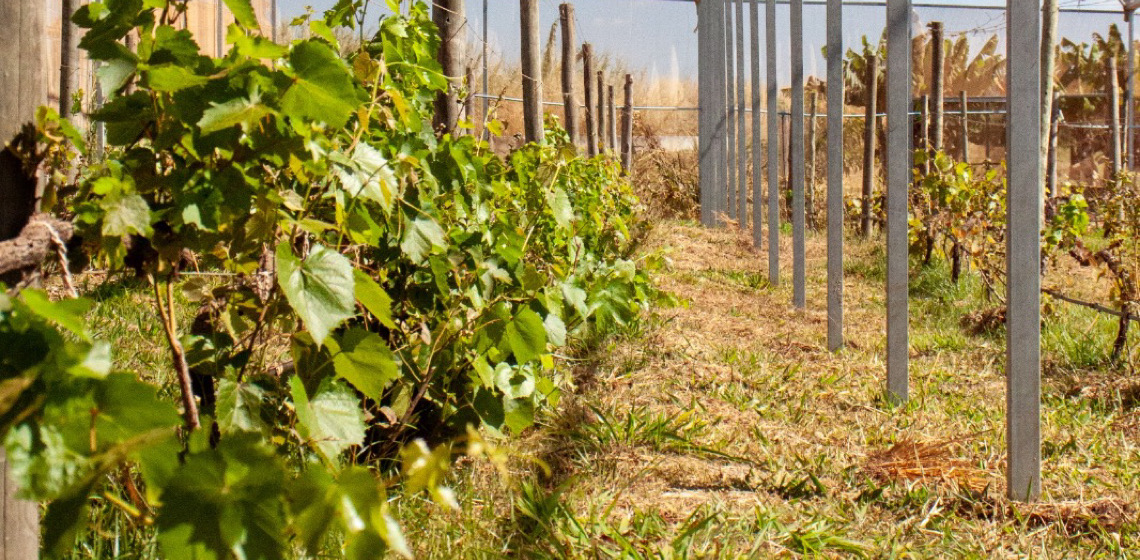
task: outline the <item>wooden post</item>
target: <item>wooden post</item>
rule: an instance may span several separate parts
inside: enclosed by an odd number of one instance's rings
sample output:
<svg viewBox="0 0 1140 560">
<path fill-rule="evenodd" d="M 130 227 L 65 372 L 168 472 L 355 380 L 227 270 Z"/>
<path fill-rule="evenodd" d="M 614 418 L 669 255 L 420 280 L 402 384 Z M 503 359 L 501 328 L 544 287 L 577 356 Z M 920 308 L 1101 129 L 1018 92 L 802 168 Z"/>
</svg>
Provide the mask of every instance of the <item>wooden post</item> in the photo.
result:
<svg viewBox="0 0 1140 560">
<path fill-rule="evenodd" d="M 887 264 L 886 302 L 887 306 L 887 396 L 894 403 L 907 402 L 909 394 L 908 365 L 909 358 L 908 341 L 908 197 L 912 173 L 911 141 L 912 135 L 909 111 L 912 106 L 911 93 L 911 28 L 912 4 L 910 0 L 887 0 L 887 80 L 886 84 L 887 104 L 887 224 L 886 228 Z"/>
<path fill-rule="evenodd" d="M 733 0 L 735 5 L 735 36 L 736 58 L 735 81 L 736 85 L 737 147 L 737 190 L 736 213 L 739 226 L 743 229 L 747 229 L 749 220 L 747 207 L 748 191 L 748 184 L 747 113 L 745 50 L 744 0 Z"/>
<path fill-rule="evenodd" d="M 930 95 L 921 95 L 919 103 L 919 143 L 922 149 L 929 153 L 931 149 L 930 134 Z M 923 173 L 929 173 L 929 159 L 923 166 Z"/>
<path fill-rule="evenodd" d="M 1118 65 L 1116 57 L 1112 56 L 1109 60 L 1109 89 L 1108 94 L 1109 104 L 1109 124 L 1111 132 L 1112 174 L 1113 180 L 1117 177 L 1122 169 L 1122 144 L 1120 110 L 1120 94 L 1118 78 Z"/>
<path fill-rule="evenodd" d="M 46 102 L 45 45 L 45 4 L 40 0 L 0 0 L 0 36 L 4 36 L 9 46 L 5 56 L 0 57 L 0 125 L 0 151 L 24 124 L 34 121 L 36 108 Z M 16 487 L 9 477 L 9 467 L 3 449 L 0 449 L 0 525 L 4 533 L 0 541 L 0 560 L 30 560 L 39 557 L 39 511 L 36 503 L 16 499 Z M 17 236 L 35 208 L 35 183 L 26 179 L 15 158 L 0 156 L 0 238 L 6 239 Z"/>
<path fill-rule="evenodd" d="M 523 100 L 525 137 L 528 142 L 541 142 L 544 136 L 543 125 L 542 92 L 541 47 L 539 32 L 539 9 L 538 0 L 520 0 L 522 47 Z"/>
<path fill-rule="evenodd" d="M 945 67 L 943 22 L 931 22 L 930 26 L 932 46 L 932 55 L 931 106 L 931 148 L 933 152 L 941 151 L 944 146 L 944 75 Z"/>
<path fill-rule="evenodd" d="M 1058 180 L 1057 169 L 1057 146 L 1059 131 L 1059 125 L 1061 114 L 1058 95 L 1054 95 L 1050 108 L 1050 126 L 1048 130 L 1048 134 L 1047 151 L 1045 163 L 1045 177 L 1046 181 L 1045 190 L 1049 198 L 1055 198 L 1057 195 Z"/>
<path fill-rule="evenodd" d="M 621 147 L 622 165 L 624 170 L 627 175 L 631 174 L 633 161 L 633 82 L 631 74 L 626 74 L 624 85 L 624 105 L 622 113 L 622 124 Z"/>
<path fill-rule="evenodd" d="M 963 89 L 960 93 L 960 109 L 961 131 L 961 151 L 960 156 L 962 162 L 969 163 L 969 124 L 968 101 L 968 93 Z"/>
<path fill-rule="evenodd" d="M 768 232 L 769 282 L 774 287 L 780 285 L 779 249 L 780 223 L 779 181 L 781 160 L 779 156 L 780 134 L 780 120 L 778 116 L 777 47 L 776 28 L 776 0 L 766 0 L 766 67 L 767 81 L 766 88 L 768 139 L 767 153 L 768 175 Z"/>
<path fill-rule="evenodd" d="M 459 121 L 462 108 L 459 92 L 465 77 L 466 53 L 466 29 L 465 0 L 433 0 L 432 17 L 441 34 L 441 42 L 438 57 L 444 74 L 448 79 L 449 83 L 447 91 L 439 94 L 436 99 L 434 121 L 435 130 L 445 134 L 455 131 Z M 524 98 L 526 86 L 525 68 L 527 53 L 526 25 L 524 24 L 523 42 L 524 72 Z"/>
<path fill-rule="evenodd" d="M 598 149 L 596 129 L 596 121 L 594 117 L 594 97 L 593 66 L 592 45 L 586 42 L 582 47 L 582 52 L 584 75 L 584 109 L 587 155 L 592 158 L 598 155 Z"/>
<path fill-rule="evenodd" d="M 803 0 L 791 0 L 790 7 L 791 61 L 791 123 L 790 152 L 792 157 L 791 170 L 791 186 L 793 193 L 792 215 L 793 227 L 793 305 L 800 310 L 806 309 L 806 247 L 805 218 L 804 95 L 803 34 Z"/>
<path fill-rule="evenodd" d="M 611 151 L 616 153 L 619 147 L 617 141 L 617 118 L 615 98 L 615 88 L 612 84 L 607 87 L 607 103 L 608 113 L 607 122 L 609 126 L 608 131 L 608 135 L 607 146 Z"/>
<path fill-rule="evenodd" d="M 576 37 L 573 5 L 569 3 L 564 3 L 559 6 L 560 17 L 562 48 L 562 94 L 564 106 L 564 125 L 572 143 L 576 143 L 578 139 L 578 107 L 575 94 L 574 80 L 576 59 L 575 53 Z"/>
<path fill-rule="evenodd" d="M 807 184 L 805 205 L 807 214 L 806 218 L 808 227 L 815 231 L 817 225 L 815 211 L 817 148 L 818 91 L 818 90 L 812 92 L 810 99 L 810 113 L 808 119 L 807 162 Z"/>
<path fill-rule="evenodd" d="M 59 88 L 59 112 L 61 116 L 72 120 L 72 101 L 75 91 L 74 82 L 77 80 L 80 68 L 80 58 L 77 46 L 79 33 L 78 27 L 70 21 L 71 16 L 76 10 L 76 0 L 62 0 L 61 39 L 61 60 Z"/>
<path fill-rule="evenodd" d="M 1041 343 L 1040 339 L 1041 271 L 1040 249 L 1041 213 L 1041 100 L 1039 47 L 1041 12 L 1038 3 L 1021 0 L 1007 0 L 1007 47 L 1008 163 L 1007 306 L 1007 434 L 1008 456 L 1007 489 L 1010 500 L 1031 501 L 1039 497 L 1041 488 L 1040 405 Z"/>
<path fill-rule="evenodd" d="M 606 90 L 604 82 L 603 71 L 596 71 L 597 105 L 596 109 L 597 117 L 597 135 L 598 153 L 603 155 L 606 151 L 606 138 L 607 134 L 606 117 Z"/>
<path fill-rule="evenodd" d="M 750 0 L 750 20 L 751 38 L 750 45 L 752 128 L 751 158 L 752 164 L 752 230 L 754 247 L 759 250 L 762 246 L 763 200 L 762 183 L 762 111 L 760 62 L 759 13 L 759 0 Z"/>
<path fill-rule="evenodd" d="M 871 209 L 875 169 L 875 156 L 877 141 L 878 72 L 878 55 L 871 54 L 867 64 L 866 84 L 867 90 L 867 103 L 865 109 L 864 152 L 863 163 L 863 176 L 861 198 L 862 213 L 861 228 L 862 237 L 869 239 L 871 231 Z"/>
<path fill-rule="evenodd" d="M 465 77 L 466 92 L 463 103 L 463 118 L 473 124 L 470 135 L 476 135 L 476 130 L 475 123 L 476 119 L 475 104 L 475 92 L 476 92 L 474 68 L 470 65 L 466 67 Z"/>
<path fill-rule="evenodd" d="M 845 94 L 843 76 L 843 0 L 827 0 L 827 144 L 828 148 L 827 165 L 827 223 L 828 245 L 827 256 L 828 314 L 828 349 L 834 353 L 844 346 L 843 326 L 844 318 L 844 274 L 843 263 L 844 241 L 844 203 L 843 174 L 844 160 L 843 115 Z"/>
</svg>

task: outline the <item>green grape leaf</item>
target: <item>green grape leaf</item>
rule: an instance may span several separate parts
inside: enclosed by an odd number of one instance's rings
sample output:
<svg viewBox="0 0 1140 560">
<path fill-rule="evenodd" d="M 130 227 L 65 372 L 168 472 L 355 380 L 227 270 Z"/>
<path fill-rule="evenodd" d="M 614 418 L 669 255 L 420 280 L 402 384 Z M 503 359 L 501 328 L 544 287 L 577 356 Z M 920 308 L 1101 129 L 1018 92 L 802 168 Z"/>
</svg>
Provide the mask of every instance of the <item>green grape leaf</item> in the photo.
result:
<svg viewBox="0 0 1140 560">
<path fill-rule="evenodd" d="M 86 340 L 90 340 L 84 318 L 86 314 L 93 306 L 93 301 L 85 299 L 65 299 L 53 302 L 44 290 L 28 289 L 21 292 L 20 296 L 24 304 L 32 313 L 57 325 Z"/>
<path fill-rule="evenodd" d="M 113 59 L 99 66 L 96 73 L 100 86 L 104 92 L 112 93 L 117 91 L 124 86 L 136 70 L 136 65 L 133 60 L 125 59 Z"/>
<path fill-rule="evenodd" d="M 350 388 L 336 380 L 324 380 L 310 399 L 298 379 L 294 377 L 291 383 L 294 405 L 297 410 L 297 418 L 303 429 L 303 433 L 330 463 L 337 463 L 341 453 L 350 446 L 362 444 L 365 433 L 365 428 L 359 400 Z"/>
<path fill-rule="evenodd" d="M 409 224 L 400 247 L 413 263 L 421 265 L 433 248 L 442 248 L 446 246 L 445 233 L 436 221 L 428 217 L 417 218 Z"/>
<path fill-rule="evenodd" d="M 255 432 L 262 432 L 268 427 L 261 417 L 261 405 L 266 397 L 265 391 L 253 383 L 232 381 L 228 379 L 220 379 L 218 383 L 216 408 L 218 426 L 223 433 L 238 431 Z"/>
<path fill-rule="evenodd" d="M 353 151 L 352 158 L 344 165 L 338 166 L 337 175 L 346 191 L 352 196 L 372 200 L 378 203 L 386 214 L 391 212 L 395 200 L 398 195 L 399 184 L 385 157 L 376 149 L 362 142 L 357 144 Z"/>
<path fill-rule="evenodd" d="M 574 218 L 573 207 L 565 190 L 561 188 L 555 188 L 547 194 L 547 201 L 550 207 L 557 225 L 563 229 L 569 229 Z"/>
<path fill-rule="evenodd" d="M 522 364 L 533 360 L 546 351 L 547 335 L 541 316 L 529 308 L 523 308 L 506 327 L 504 334 L 508 347 L 514 355 L 518 364 Z"/>
<path fill-rule="evenodd" d="M 196 75 L 186 68 L 176 64 L 165 64 L 158 66 L 152 67 L 145 73 L 150 89 L 161 92 L 174 92 L 189 88 L 203 85 L 209 81 L 208 77 Z"/>
<path fill-rule="evenodd" d="M 282 243 L 277 247 L 276 254 L 278 281 L 289 303 L 304 323 L 318 345 L 322 345 L 332 329 L 355 314 L 355 305 L 353 268 L 349 260 L 339 253 L 320 245 L 314 245 L 309 256 L 302 261 L 296 257 L 288 243 Z"/>
<path fill-rule="evenodd" d="M 251 4 L 250 0 L 224 0 L 226 5 L 234 15 L 235 19 L 239 24 L 248 29 L 259 29 L 259 24 L 255 12 Z"/>
<path fill-rule="evenodd" d="M 355 328 L 347 331 L 337 342 L 340 347 L 340 352 L 334 355 L 334 366 L 337 376 L 345 380 L 367 397 L 377 401 L 381 400 L 385 387 L 399 377 L 399 370 L 392 352 L 382 338 L 378 335 L 359 328 Z"/>
<path fill-rule="evenodd" d="M 258 122 L 268 115 L 273 114 L 272 110 L 260 102 L 260 99 L 252 99 L 241 97 L 219 104 L 214 104 L 203 112 L 201 119 L 197 122 L 202 134 L 207 134 L 237 126 L 241 126 L 243 130 L 248 131 L 251 125 Z"/>
<path fill-rule="evenodd" d="M 504 425 L 514 433 L 517 434 L 534 424 L 535 407 L 532 399 L 528 398 L 518 399 L 513 399 L 505 395 L 503 399 L 504 421 Z"/>
<path fill-rule="evenodd" d="M 352 76 L 345 64 L 329 47 L 318 41 L 309 40 L 297 43 L 289 57 L 295 76 L 293 83 L 284 93 L 281 99 L 281 111 L 290 118 L 323 122 L 333 129 L 344 127 L 351 115 L 363 100 L 353 81 Z"/>
<path fill-rule="evenodd" d="M 362 270 L 354 269 L 355 292 L 357 300 L 378 320 L 386 327 L 390 329 L 397 329 L 392 317 L 391 306 L 392 302 L 391 297 L 370 277 Z"/>
<path fill-rule="evenodd" d="M 115 192 L 101 200 L 99 204 L 104 211 L 102 230 L 103 235 L 109 237 L 117 237 L 135 234 L 149 237 L 152 233 L 150 209 L 145 199 L 136 194 L 121 195 Z"/>
<path fill-rule="evenodd" d="M 543 322 L 547 337 L 551 344 L 561 347 L 566 345 L 567 327 L 561 318 L 553 313 L 548 313 Z"/>
</svg>

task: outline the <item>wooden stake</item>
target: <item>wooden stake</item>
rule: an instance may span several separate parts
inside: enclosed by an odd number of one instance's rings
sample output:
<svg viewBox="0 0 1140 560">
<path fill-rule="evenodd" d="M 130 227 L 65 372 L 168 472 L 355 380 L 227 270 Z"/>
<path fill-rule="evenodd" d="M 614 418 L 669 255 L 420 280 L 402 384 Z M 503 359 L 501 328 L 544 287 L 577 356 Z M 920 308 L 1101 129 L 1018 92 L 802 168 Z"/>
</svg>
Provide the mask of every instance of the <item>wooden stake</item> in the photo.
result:
<svg viewBox="0 0 1140 560">
<path fill-rule="evenodd" d="M 59 96 L 59 112 L 62 117 L 72 120 L 72 101 L 75 91 L 74 83 L 78 78 L 80 67 L 80 54 L 77 47 L 79 31 L 77 26 L 71 22 L 71 16 L 76 10 L 76 0 L 62 0 L 61 41 L 61 58 Z"/>
<path fill-rule="evenodd" d="M 540 142 L 544 139 L 542 99 L 541 47 L 539 29 L 539 9 L 538 0 L 520 0 L 522 43 L 523 100 L 525 137 L 527 142 Z"/>
<path fill-rule="evenodd" d="M 603 72 L 600 70 L 596 72 L 597 92 L 597 106 L 596 110 L 597 116 L 597 137 L 598 153 L 603 155 L 606 151 L 606 140 L 607 136 L 606 115 L 606 91 Z"/>
<path fill-rule="evenodd" d="M 615 97 L 615 87 L 610 84 L 607 88 L 607 100 L 608 116 L 607 120 L 609 125 L 608 132 L 607 146 L 612 153 L 618 151 L 617 134 L 617 123 Z"/>
<path fill-rule="evenodd" d="M 632 173 L 633 156 L 633 82 L 631 74 L 626 74 L 624 86 L 624 105 L 622 115 L 622 132 L 621 143 L 622 165 L 625 172 L 628 175 Z"/>
<path fill-rule="evenodd" d="M 1109 104 L 1109 124 L 1111 132 L 1112 172 L 1113 180 L 1117 177 L 1122 169 L 1122 146 L 1120 105 L 1120 93 L 1118 77 L 1118 65 L 1116 57 L 1109 57 L 1109 89 L 1108 94 Z"/>
<path fill-rule="evenodd" d="M 960 93 L 960 109 L 961 131 L 961 151 L 960 155 L 962 163 L 969 163 L 969 124 L 968 101 L 968 93 L 963 89 Z"/>
<path fill-rule="evenodd" d="M 446 133 L 455 131 L 463 108 L 459 95 L 460 90 L 465 77 L 466 51 L 466 27 L 465 0 L 433 0 L 432 17 L 441 34 L 441 44 L 438 57 L 444 74 L 450 83 L 447 91 L 437 96 L 435 107 L 434 125 L 436 130 Z M 525 24 L 524 26 L 524 67 L 526 54 Z M 524 79 L 524 98 L 526 88 Z"/>
<path fill-rule="evenodd" d="M 587 43 L 582 46 L 582 52 L 584 75 L 584 110 L 587 154 L 590 158 L 598 155 L 598 149 L 596 127 L 596 121 L 594 117 L 594 92 L 593 69 L 593 56 L 591 44 Z"/>
<path fill-rule="evenodd" d="M 945 64 L 943 22 L 930 22 L 932 49 L 932 55 L 931 106 L 931 148 L 933 152 L 942 151 L 944 144 L 944 78 Z"/>
<path fill-rule="evenodd" d="M 575 54 L 576 36 L 573 5 L 569 3 L 564 3 L 559 6 L 560 17 L 562 48 L 562 94 L 564 106 L 564 125 L 572 143 L 576 143 L 578 139 L 578 107 L 575 92 L 574 81 L 576 59 Z"/>
<path fill-rule="evenodd" d="M 810 113 L 808 119 L 807 162 L 807 184 L 805 205 L 807 214 L 806 218 L 808 227 L 815 231 L 817 225 L 815 214 L 815 210 L 817 151 L 818 91 L 813 91 L 810 100 Z"/>
</svg>

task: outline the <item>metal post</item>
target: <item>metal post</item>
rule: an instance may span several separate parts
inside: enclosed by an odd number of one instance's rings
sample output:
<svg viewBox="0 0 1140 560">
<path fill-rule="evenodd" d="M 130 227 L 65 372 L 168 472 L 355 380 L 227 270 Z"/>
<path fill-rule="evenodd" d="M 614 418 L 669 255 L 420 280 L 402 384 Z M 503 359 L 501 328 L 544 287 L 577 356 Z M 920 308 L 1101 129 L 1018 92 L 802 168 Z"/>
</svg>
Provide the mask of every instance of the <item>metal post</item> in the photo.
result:
<svg viewBox="0 0 1140 560">
<path fill-rule="evenodd" d="M 738 126 L 736 94 L 737 90 L 737 83 L 735 47 L 736 38 L 734 22 L 734 5 L 738 0 L 726 0 L 730 3 L 725 11 L 725 19 L 726 95 L 728 126 L 727 174 L 728 182 L 727 198 L 724 202 L 727 216 L 734 221 L 739 219 L 736 206 L 737 191 L 740 186 L 738 182 L 737 166 L 741 156 L 739 152 L 737 139 L 739 134 Z"/>
<path fill-rule="evenodd" d="M 805 239 L 804 120 L 803 10 L 803 0 L 790 0 L 791 50 L 791 124 L 790 147 L 792 160 L 790 172 L 793 195 L 792 215 L 793 227 L 793 304 L 798 309 L 806 309 L 806 243 Z"/>
<path fill-rule="evenodd" d="M 1040 494 L 1040 378 L 1041 367 L 1040 344 L 1040 214 L 1042 174 L 1040 155 L 1041 135 L 1041 102 L 1039 45 L 1041 16 L 1039 3 L 1022 0 L 1007 0 L 1007 29 L 1013 30 L 1015 21 L 1017 32 L 1007 33 L 1008 154 L 1008 214 L 1007 257 L 1008 261 L 1007 304 L 1007 435 L 1008 455 L 1007 490 L 1011 500 L 1034 501 Z"/>
<path fill-rule="evenodd" d="M 737 219 L 741 228 L 748 229 L 748 216 L 747 205 L 748 185 L 747 114 L 747 102 L 745 84 L 746 69 L 745 62 L 745 36 L 744 13 L 744 0 L 734 0 L 736 10 L 735 27 L 736 61 L 737 139 L 737 171 L 738 175 L 737 206 Z"/>
<path fill-rule="evenodd" d="M 723 22 L 724 0 L 706 0 L 698 5 L 699 44 L 700 132 L 700 148 L 701 214 L 703 224 L 707 227 L 717 226 L 717 216 L 724 178 L 725 153 L 724 149 L 725 121 L 724 71 Z"/>
<path fill-rule="evenodd" d="M 752 168 L 752 191 L 753 197 L 752 220 L 753 246 L 758 249 L 762 246 L 763 201 L 762 180 L 762 157 L 761 94 L 759 8 L 759 0 L 750 0 L 751 50 L 750 62 L 751 70 L 752 144 L 751 148 Z"/>
<path fill-rule="evenodd" d="M 911 178 L 911 120 L 909 114 L 911 103 L 911 20 L 912 4 L 910 0 L 887 0 L 887 125 L 887 284 L 886 288 L 887 312 L 887 397 L 898 404 L 908 400 L 908 222 L 907 216 L 908 194 Z"/>
<path fill-rule="evenodd" d="M 828 279 L 828 347 L 833 353 L 843 347 L 843 326 L 844 276 L 843 265 L 844 231 L 843 167 L 844 161 L 843 130 L 844 89 L 843 72 L 842 0 L 827 0 L 827 135 L 828 157 L 827 189 Z"/>
<path fill-rule="evenodd" d="M 872 54 L 867 62 L 867 103 L 865 108 L 864 155 L 864 162 L 861 205 L 862 211 L 861 233 L 865 239 L 869 239 L 871 228 L 871 208 L 875 169 L 875 156 L 877 140 L 878 73 L 878 55 Z"/>
<path fill-rule="evenodd" d="M 779 177 L 780 158 L 779 154 L 780 132 L 780 120 L 778 116 L 777 47 L 776 36 L 776 0 L 767 0 L 766 9 L 766 23 L 767 117 L 768 139 L 767 154 L 768 192 L 769 283 L 773 286 L 780 286 L 779 260 L 779 232 L 780 228 Z"/>
<path fill-rule="evenodd" d="M 224 18 L 224 5 L 223 0 L 215 0 L 216 7 L 215 14 L 215 44 L 216 56 L 220 58 L 224 55 L 224 43 L 225 27 L 223 22 Z"/>
</svg>

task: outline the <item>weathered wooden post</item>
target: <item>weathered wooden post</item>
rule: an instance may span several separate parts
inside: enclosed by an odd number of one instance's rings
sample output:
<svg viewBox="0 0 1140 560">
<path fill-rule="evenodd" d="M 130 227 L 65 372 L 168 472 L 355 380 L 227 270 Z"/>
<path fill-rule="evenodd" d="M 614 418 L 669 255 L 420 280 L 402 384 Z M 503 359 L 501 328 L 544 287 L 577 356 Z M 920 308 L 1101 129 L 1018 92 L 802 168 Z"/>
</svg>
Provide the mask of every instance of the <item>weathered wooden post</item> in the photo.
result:
<svg viewBox="0 0 1140 560">
<path fill-rule="evenodd" d="M 626 74 L 624 85 L 624 103 L 622 115 L 621 153 L 623 169 L 627 175 L 631 174 L 633 161 L 633 80 L 631 74 Z"/>
<path fill-rule="evenodd" d="M 930 135 L 930 97 L 927 93 L 920 97 L 919 104 L 919 143 L 922 149 L 929 153 L 931 148 Z M 929 173 L 929 169 L 930 163 L 928 158 L 922 167 L 923 173 Z"/>
<path fill-rule="evenodd" d="M 768 177 L 768 229 L 769 283 L 773 286 L 780 286 L 779 256 L 780 214 L 779 192 L 780 144 L 780 120 L 778 116 L 777 47 L 776 32 L 776 0 L 767 0 L 766 9 L 766 62 L 767 84 L 766 88 L 768 141 L 767 151 Z"/>
<path fill-rule="evenodd" d="M 862 236 L 866 239 L 870 239 L 871 227 L 871 209 L 875 170 L 875 156 L 877 141 L 878 72 L 878 56 L 872 53 L 867 62 L 866 84 L 867 92 L 867 102 L 865 110 L 864 150 L 861 201 L 862 212 L 861 227 Z"/>
<path fill-rule="evenodd" d="M 961 146 L 961 151 L 960 156 L 962 162 L 969 163 L 969 124 L 968 101 L 968 93 L 963 89 L 960 93 Z"/>
<path fill-rule="evenodd" d="M 77 9 L 77 0 L 62 0 L 61 13 L 61 60 L 59 90 L 59 112 L 61 116 L 70 120 L 72 116 L 72 99 L 76 90 L 74 84 L 78 77 L 80 69 L 80 54 L 77 46 L 79 34 L 78 26 L 71 22 L 71 17 Z"/>
<path fill-rule="evenodd" d="M 845 94 L 843 76 L 843 0 L 828 0 L 827 9 L 827 159 L 827 223 L 828 245 L 827 257 L 828 309 L 828 348 L 833 352 L 840 350 L 844 344 L 843 330 L 844 314 L 844 272 L 843 265 L 844 243 L 844 208 L 843 169 L 844 165 L 843 116 Z"/>
<path fill-rule="evenodd" d="M 475 120 L 476 122 L 475 101 L 476 97 L 475 74 L 473 66 L 467 65 L 465 73 L 465 77 L 466 94 L 463 99 L 463 118 L 472 123 L 472 129 L 470 135 L 476 135 Z"/>
<path fill-rule="evenodd" d="M 1109 107 L 1109 123 L 1111 134 L 1112 168 L 1113 180 L 1117 177 L 1122 169 L 1122 144 L 1120 114 L 1120 95 L 1118 77 L 1118 65 L 1116 57 L 1109 57 L 1109 89 L 1108 93 Z"/>
<path fill-rule="evenodd" d="M 1050 116 L 1048 134 L 1046 145 L 1047 150 L 1045 164 L 1045 191 L 1047 197 L 1054 198 L 1058 196 L 1057 153 L 1057 145 L 1059 133 L 1059 126 L 1062 115 L 1060 109 L 1059 96 L 1055 94 L 1050 107 Z"/>
<path fill-rule="evenodd" d="M 796 309 L 806 309 L 806 268 L 804 152 L 804 80 L 803 47 L 803 0 L 790 0 L 790 10 L 791 40 L 790 44 L 791 70 L 791 126 L 790 151 L 792 159 L 791 168 L 791 186 L 793 193 L 792 215 L 793 227 L 793 303 Z"/>
<path fill-rule="evenodd" d="M 887 316 L 887 384 L 888 398 L 894 403 L 904 403 L 909 397 L 908 362 L 908 196 L 911 179 L 912 160 L 910 143 L 912 135 L 909 112 L 911 105 L 911 20 L 912 2 L 908 0 L 886 0 L 887 22 L 887 184 L 887 284 L 886 288 Z"/>
<path fill-rule="evenodd" d="M 1007 249 L 1008 269 L 1007 296 L 1007 434 L 1008 456 L 1007 488 L 1010 499 L 1025 501 L 1036 500 L 1040 494 L 1040 375 L 1041 371 L 1040 338 L 1041 277 L 1040 272 L 1041 216 L 1039 212 L 1042 176 L 1040 153 L 1041 119 L 1041 72 L 1039 50 L 1041 13 L 1039 3 L 1020 0 L 1007 0 L 1007 53 L 1009 71 L 1007 75 L 1008 115 L 1008 222 Z"/>
<path fill-rule="evenodd" d="M 752 214 L 752 228 L 754 248 L 760 249 L 763 241 L 762 228 L 763 219 L 762 140 L 762 112 L 760 62 L 759 13 L 759 0 L 750 0 L 750 24 L 751 30 L 750 55 L 751 76 L 752 138 L 751 152 L 752 168 L 752 197 L 753 201 Z"/>
<path fill-rule="evenodd" d="M 465 76 L 466 54 L 466 29 L 465 0 L 433 0 L 432 17 L 440 32 L 441 40 L 438 56 L 443 72 L 449 82 L 447 91 L 439 94 L 436 98 L 434 124 L 436 130 L 442 132 L 455 132 L 462 108 L 462 102 L 459 95 Z M 526 88 L 527 40 L 526 26 L 524 22 L 523 52 L 524 60 L 524 92 Z"/>
<path fill-rule="evenodd" d="M 607 87 L 607 100 L 608 114 L 607 121 L 609 126 L 608 131 L 608 135 L 607 146 L 611 151 L 616 153 L 618 149 L 617 136 L 617 123 L 615 97 L 615 88 L 612 84 Z"/>
<path fill-rule="evenodd" d="M 945 67 L 943 22 L 931 22 L 930 27 L 932 47 L 932 54 L 931 107 L 931 144 L 930 149 L 934 152 L 941 151 L 944 146 L 944 75 Z"/>
<path fill-rule="evenodd" d="M 811 109 L 808 119 L 807 150 L 807 161 L 806 165 L 807 173 L 807 186 L 805 198 L 805 202 L 807 213 L 807 226 L 813 230 L 817 229 L 817 222 L 815 214 L 816 198 L 817 137 L 818 103 L 818 90 L 812 92 L 809 104 Z"/>
<path fill-rule="evenodd" d="M 598 148 L 596 128 L 596 120 L 594 116 L 594 94 L 592 45 L 586 42 L 582 47 L 582 52 L 584 76 L 584 109 L 587 155 L 592 158 L 598 155 Z"/>
<path fill-rule="evenodd" d="M 597 129 L 597 135 L 598 153 L 602 154 L 606 153 L 607 126 L 606 123 L 606 91 L 603 71 L 599 70 L 596 73 L 597 100 L 596 105 Z"/>
<path fill-rule="evenodd" d="M 46 101 L 46 74 L 42 62 L 46 47 L 44 30 L 45 4 L 39 0 L 1 0 L 0 5 L 0 33 L 9 43 L 9 54 L 0 58 L 0 140 L 0 149 L 9 142 L 24 123 L 33 122 L 37 107 Z M 39 513 L 37 503 L 16 499 L 17 487 L 12 483 L 4 450 L 0 447 L 0 525 L 4 533 L 0 541 L 0 558 L 7 560 L 30 560 L 39 557 Z M 24 179 L 16 158 L 0 156 L 0 240 L 15 237 L 26 223 L 34 208 L 35 184 Z"/>
<path fill-rule="evenodd" d="M 224 22 L 225 6 L 223 0 L 215 0 L 215 27 L 215 56 L 220 58 L 224 56 L 225 34 L 225 26 Z M 445 0 L 436 0 L 440 2 Z M 433 16 L 435 15 L 433 10 Z"/>
<path fill-rule="evenodd" d="M 747 230 L 749 219 L 747 207 L 748 187 L 747 110 L 746 84 L 745 47 L 744 0 L 733 0 L 735 5 L 735 38 L 736 56 L 735 81 L 736 85 L 737 147 L 736 151 L 737 159 L 737 188 L 736 213 L 739 226 Z"/>
<path fill-rule="evenodd" d="M 544 135 L 543 125 L 542 94 L 541 47 L 539 32 L 539 13 L 538 0 L 520 0 L 522 40 L 522 57 L 524 121 L 525 137 L 528 142 L 542 142 Z"/>
<path fill-rule="evenodd" d="M 576 36 L 573 5 L 569 3 L 564 3 L 559 6 L 560 16 L 562 55 L 562 94 L 564 106 L 564 125 L 572 143 L 576 143 L 578 139 L 578 107 L 575 94 L 575 72 L 576 58 L 575 54 Z"/>
</svg>

